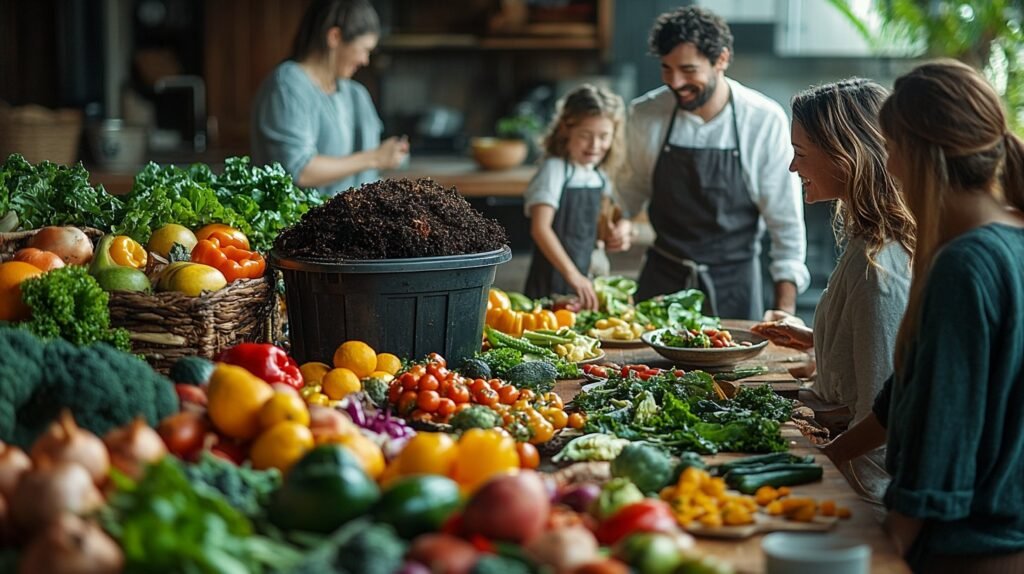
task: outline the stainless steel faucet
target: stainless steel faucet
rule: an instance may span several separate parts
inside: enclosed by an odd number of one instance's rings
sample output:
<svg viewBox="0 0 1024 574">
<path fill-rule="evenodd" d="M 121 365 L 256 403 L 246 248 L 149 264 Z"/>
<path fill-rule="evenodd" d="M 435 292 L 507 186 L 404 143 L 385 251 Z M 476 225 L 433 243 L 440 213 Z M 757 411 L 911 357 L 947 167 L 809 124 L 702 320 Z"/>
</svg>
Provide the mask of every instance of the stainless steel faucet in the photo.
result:
<svg viewBox="0 0 1024 574">
<path fill-rule="evenodd" d="M 206 109 L 205 82 L 201 77 L 193 75 L 181 75 L 177 76 L 166 76 L 155 82 L 154 91 L 159 94 L 171 89 L 179 88 L 190 89 L 192 93 L 193 133 L 192 149 L 196 152 L 205 152 L 207 147 L 207 118 Z"/>
</svg>

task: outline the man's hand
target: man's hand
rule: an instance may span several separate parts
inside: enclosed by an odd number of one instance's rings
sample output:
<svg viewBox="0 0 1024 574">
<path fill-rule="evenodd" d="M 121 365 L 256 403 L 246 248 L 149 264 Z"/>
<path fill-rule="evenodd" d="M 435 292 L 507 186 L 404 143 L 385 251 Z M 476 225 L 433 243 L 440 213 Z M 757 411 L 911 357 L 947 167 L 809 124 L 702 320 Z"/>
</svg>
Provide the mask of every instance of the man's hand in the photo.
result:
<svg viewBox="0 0 1024 574">
<path fill-rule="evenodd" d="M 581 274 L 576 274 L 567 280 L 570 286 L 574 289 L 578 296 L 581 304 L 581 309 L 596 311 L 598 308 L 598 299 L 591 281 L 586 277 Z"/>
<path fill-rule="evenodd" d="M 632 231 L 632 225 L 630 220 L 626 219 L 620 219 L 617 223 L 608 225 L 607 236 L 605 240 L 605 247 L 608 252 L 619 252 L 631 249 Z"/>
</svg>

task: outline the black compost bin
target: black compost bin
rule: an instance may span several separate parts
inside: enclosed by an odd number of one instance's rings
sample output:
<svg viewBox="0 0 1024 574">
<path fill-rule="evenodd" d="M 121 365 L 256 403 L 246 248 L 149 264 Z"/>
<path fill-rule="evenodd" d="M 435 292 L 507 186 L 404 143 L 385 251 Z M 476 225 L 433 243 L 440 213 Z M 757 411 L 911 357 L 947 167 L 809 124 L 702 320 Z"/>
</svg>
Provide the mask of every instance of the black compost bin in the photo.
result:
<svg viewBox="0 0 1024 574">
<path fill-rule="evenodd" d="M 292 354 L 298 362 L 321 361 L 330 364 L 336 348 L 346 340 L 363 340 L 379 352 L 389 352 L 403 357 L 420 358 L 431 352 L 441 353 L 453 365 L 473 355 L 480 347 L 489 289 L 494 281 L 496 265 L 509 261 L 512 253 L 507 245 L 500 250 L 474 254 L 437 257 L 331 262 L 319 260 L 280 257 L 272 251 L 270 263 L 283 273 Z"/>
</svg>

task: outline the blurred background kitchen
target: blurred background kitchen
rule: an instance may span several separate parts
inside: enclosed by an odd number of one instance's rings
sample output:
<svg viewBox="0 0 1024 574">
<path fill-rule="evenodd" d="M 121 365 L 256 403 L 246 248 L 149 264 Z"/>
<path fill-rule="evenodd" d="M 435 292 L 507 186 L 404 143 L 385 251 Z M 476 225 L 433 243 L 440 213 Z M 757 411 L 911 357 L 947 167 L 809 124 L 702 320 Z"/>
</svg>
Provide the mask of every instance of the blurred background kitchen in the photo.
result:
<svg viewBox="0 0 1024 574">
<path fill-rule="evenodd" d="M 0 0 L 0 114 L 35 120 L 37 128 L 17 131 L 0 121 L 0 152 L 19 150 L 32 160 L 84 161 L 94 180 L 113 192 L 128 192 L 134 173 L 148 161 L 182 164 L 205 161 L 216 169 L 226 156 L 248 155 L 251 100 L 263 78 L 290 52 L 290 43 L 308 1 L 295 0 Z M 656 15 L 690 2 L 683 0 L 374 0 L 383 22 L 382 40 L 369 65 L 355 76 L 369 88 L 389 135 L 407 134 L 411 142 L 411 162 L 391 175 L 430 176 L 447 185 L 455 185 L 478 209 L 502 221 L 509 233 L 516 258 L 498 270 L 498 287 L 521 290 L 531 245 L 520 196 L 534 170 L 535 146 L 515 168 L 485 171 L 472 159 L 470 141 L 481 136 L 535 137 L 550 118 L 557 98 L 583 81 L 603 84 L 628 99 L 660 85 L 658 60 L 646 54 L 648 32 Z M 788 107 L 790 95 L 812 85 L 857 74 L 887 84 L 910 67 L 925 47 L 902 36 L 870 42 L 831 0 L 698 0 L 727 19 L 735 36 L 735 59 L 728 74 Z M 812 288 L 799 299 L 799 312 L 808 319 L 837 257 L 826 204 L 806 207 Z M 640 245 L 612 259 L 612 272 L 636 276 L 649 232 L 641 227 Z M 969 24 L 986 2 L 923 2 L 931 10 L 952 8 L 954 16 Z M 869 30 L 882 24 L 872 9 L 875 3 L 901 0 L 847 0 L 847 4 Z"/>
</svg>

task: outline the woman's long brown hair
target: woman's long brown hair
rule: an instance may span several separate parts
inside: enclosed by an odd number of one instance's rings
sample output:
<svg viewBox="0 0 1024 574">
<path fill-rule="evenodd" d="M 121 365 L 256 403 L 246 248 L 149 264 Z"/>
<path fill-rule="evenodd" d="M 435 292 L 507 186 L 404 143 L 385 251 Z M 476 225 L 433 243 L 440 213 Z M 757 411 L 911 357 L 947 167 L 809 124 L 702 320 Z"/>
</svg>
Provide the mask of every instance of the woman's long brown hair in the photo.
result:
<svg viewBox="0 0 1024 574">
<path fill-rule="evenodd" d="M 897 373 L 901 370 L 911 341 L 919 324 L 923 293 L 932 261 L 941 244 L 939 225 L 946 198 L 955 193 L 988 194 L 1018 208 L 1024 208 L 1024 143 L 1009 131 L 1000 98 L 980 73 L 964 64 L 953 60 L 940 60 L 924 64 L 896 80 L 893 92 L 881 108 L 880 118 L 882 129 L 894 153 L 898 154 L 905 173 L 902 183 L 909 207 L 917 222 L 917 246 L 907 310 L 898 334 L 895 361 Z"/>
<path fill-rule="evenodd" d="M 833 228 L 838 242 L 850 237 L 860 237 L 866 242 L 868 262 L 877 268 L 875 257 L 887 241 L 897 241 L 912 257 L 915 250 L 916 238 L 914 221 L 895 179 L 886 170 L 887 156 L 884 139 L 878 121 L 878 113 L 888 94 L 884 87 L 868 79 L 853 78 L 808 89 L 792 98 L 793 121 L 799 123 L 814 144 L 820 147 L 839 170 L 840 177 L 845 183 L 845 197 L 835 202 Z"/>
</svg>

